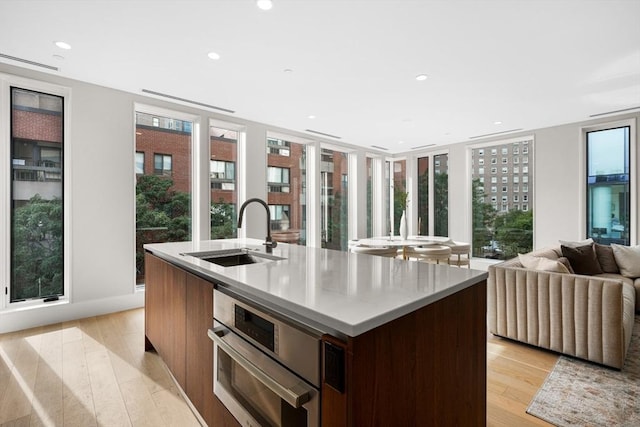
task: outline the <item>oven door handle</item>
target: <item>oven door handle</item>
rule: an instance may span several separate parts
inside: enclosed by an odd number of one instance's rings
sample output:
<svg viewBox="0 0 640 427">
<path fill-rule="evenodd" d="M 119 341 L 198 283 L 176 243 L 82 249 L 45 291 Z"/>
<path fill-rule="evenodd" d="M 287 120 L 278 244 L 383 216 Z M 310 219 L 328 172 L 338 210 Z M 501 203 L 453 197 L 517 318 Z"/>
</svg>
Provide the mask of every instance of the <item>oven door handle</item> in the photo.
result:
<svg viewBox="0 0 640 427">
<path fill-rule="evenodd" d="M 310 387 L 305 386 L 301 381 L 297 382 L 296 386 L 292 388 L 287 387 L 278 382 L 236 350 L 224 339 L 224 335 L 229 332 L 227 328 L 221 326 L 208 330 L 208 335 L 213 342 L 217 345 L 237 363 L 245 369 L 265 386 L 285 401 L 294 408 L 299 408 L 310 400 Z"/>
</svg>

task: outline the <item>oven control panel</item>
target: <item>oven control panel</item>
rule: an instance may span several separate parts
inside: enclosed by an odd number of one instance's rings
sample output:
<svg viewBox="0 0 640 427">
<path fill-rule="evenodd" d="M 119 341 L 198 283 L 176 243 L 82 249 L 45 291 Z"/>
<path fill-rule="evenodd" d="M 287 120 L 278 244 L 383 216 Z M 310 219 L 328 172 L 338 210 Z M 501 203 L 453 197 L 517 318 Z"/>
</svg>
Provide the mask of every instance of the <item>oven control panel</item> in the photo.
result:
<svg viewBox="0 0 640 427">
<path fill-rule="evenodd" d="M 269 321 L 248 309 L 234 303 L 234 322 L 236 328 L 272 352 L 276 352 L 275 343 L 275 327 L 274 323 Z"/>
</svg>

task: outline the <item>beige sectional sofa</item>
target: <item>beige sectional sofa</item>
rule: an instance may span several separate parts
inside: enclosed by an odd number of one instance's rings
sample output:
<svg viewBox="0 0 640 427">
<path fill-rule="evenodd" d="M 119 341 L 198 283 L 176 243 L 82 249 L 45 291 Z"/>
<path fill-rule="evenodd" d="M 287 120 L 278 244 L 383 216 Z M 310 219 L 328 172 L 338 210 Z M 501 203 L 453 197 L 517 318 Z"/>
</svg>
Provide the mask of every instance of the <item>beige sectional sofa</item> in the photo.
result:
<svg viewBox="0 0 640 427">
<path fill-rule="evenodd" d="M 544 271 L 523 267 L 518 257 L 489 267 L 488 290 L 488 326 L 491 333 L 619 369 L 623 366 L 631 337 L 635 311 L 640 311 L 640 278 L 631 279 L 618 274 L 607 273 L 590 276 L 575 274 Z M 562 257 L 561 247 L 533 251 L 530 255 L 556 260 Z"/>
</svg>

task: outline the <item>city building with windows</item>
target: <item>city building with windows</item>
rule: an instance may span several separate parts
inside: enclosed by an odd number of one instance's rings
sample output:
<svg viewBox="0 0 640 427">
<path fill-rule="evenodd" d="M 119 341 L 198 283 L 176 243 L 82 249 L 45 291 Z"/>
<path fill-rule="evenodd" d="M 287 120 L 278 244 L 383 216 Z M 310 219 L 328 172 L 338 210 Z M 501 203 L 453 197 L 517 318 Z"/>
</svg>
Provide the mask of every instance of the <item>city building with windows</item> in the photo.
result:
<svg viewBox="0 0 640 427">
<path fill-rule="evenodd" d="M 533 139 L 524 139 L 484 148 L 477 148 L 472 150 L 472 179 L 477 180 L 482 188 L 482 201 L 491 204 L 494 209 L 499 212 L 508 212 L 512 210 L 528 211 L 534 206 L 533 191 L 533 167 L 530 161 L 534 158 L 533 145 Z"/>
</svg>

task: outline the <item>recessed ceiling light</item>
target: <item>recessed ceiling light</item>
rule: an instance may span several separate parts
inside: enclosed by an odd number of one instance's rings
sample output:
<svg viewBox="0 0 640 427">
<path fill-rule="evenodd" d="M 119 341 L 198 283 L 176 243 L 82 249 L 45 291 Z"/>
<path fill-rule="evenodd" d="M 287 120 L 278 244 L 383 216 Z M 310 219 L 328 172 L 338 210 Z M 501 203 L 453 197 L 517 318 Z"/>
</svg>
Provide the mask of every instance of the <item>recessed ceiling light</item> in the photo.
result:
<svg viewBox="0 0 640 427">
<path fill-rule="evenodd" d="M 308 118 L 310 119 L 314 119 L 317 117 L 314 115 L 309 115 Z"/>
<path fill-rule="evenodd" d="M 425 74 L 420 74 L 415 77 L 415 79 L 418 81 L 423 81 L 427 79 L 429 77 Z"/>
<path fill-rule="evenodd" d="M 293 71 L 293 69 L 287 68 L 286 67 L 283 71 L 283 72 L 288 73 L 292 73 Z"/>
<path fill-rule="evenodd" d="M 208 55 L 209 58 L 213 60 L 218 60 L 220 59 L 220 55 L 218 53 L 214 52 L 209 52 Z"/>
<path fill-rule="evenodd" d="M 398 141 L 398 144 L 404 144 L 405 142 L 401 140 L 402 141 Z"/>
<path fill-rule="evenodd" d="M 271 0 L 257 0 L 256 3 L 258 8 L 262 9 L 263 10 L 270 10 L 273 6 L 273 4 Z"/>
<path fill-rule="evenodd" d="M 68 50 L 72 48 L 71 47 L 68 43 L 61 41 L 56 41 L 55 44 L 58 47 L 62 49 Z"/>
<path fill-rule="evenodd" d="M 494 125 L 501 125 L 502 123 L 502 121 L 494 121 Z"/>
</svg>

